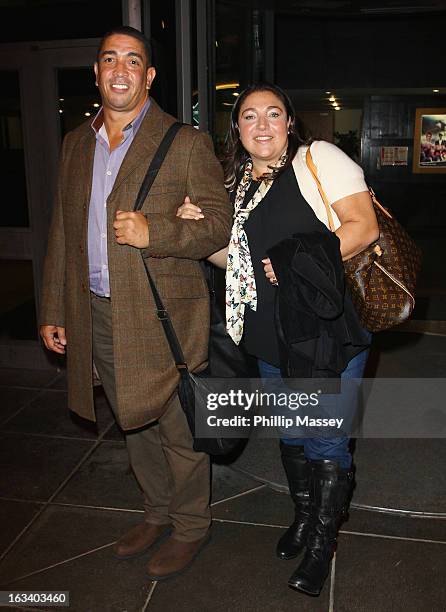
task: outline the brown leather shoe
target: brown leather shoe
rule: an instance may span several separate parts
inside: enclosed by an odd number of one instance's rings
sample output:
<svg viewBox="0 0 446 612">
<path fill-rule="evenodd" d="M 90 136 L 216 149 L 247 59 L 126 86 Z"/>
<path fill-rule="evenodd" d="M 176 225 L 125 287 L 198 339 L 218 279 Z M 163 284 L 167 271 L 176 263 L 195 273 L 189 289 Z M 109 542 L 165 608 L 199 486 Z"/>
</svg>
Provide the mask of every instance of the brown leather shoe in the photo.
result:
<svg viewBox="0 0 446 612">
<path fill-rule="evenodd" d="M 114 556 L 122 560 L 134 558 L 143 554 L 154 545 L 161 540 L 169 535 L 171 531 L 171 525 L 158 525 L 149 523 L 144 521 L 131 529 L 115 542 L 113 549 Z"/>
<path fill-rule="evenodd" d="M 203 538 L 190 542 L 185 542 L 177 540 L 173 537 L 169 537 L 167 541 L 163 543 L 150 559 L 147 568 L 147 572 L 150 579 L 155 581 L 164 580 L 178 575 L 187 569 L 191 564 L 210 539 L 210 535 L 206 534 Z"/>
</svg>

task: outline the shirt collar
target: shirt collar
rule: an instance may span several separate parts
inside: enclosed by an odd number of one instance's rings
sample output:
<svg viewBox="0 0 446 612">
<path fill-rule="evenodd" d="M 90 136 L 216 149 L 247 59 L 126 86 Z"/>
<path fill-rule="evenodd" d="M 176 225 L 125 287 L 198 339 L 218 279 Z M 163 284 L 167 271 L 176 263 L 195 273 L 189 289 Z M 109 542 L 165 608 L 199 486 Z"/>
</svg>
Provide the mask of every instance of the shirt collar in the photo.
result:
<svg viewBox="0 0 446 612">
<path fill-rule="evenodd" d="M 151 102 L 150 96 L 148 97 L 145 103 L 136 117 L 128 124 L 124 127 L 123 132 L 127 132 L 128 130 L 132 129 L 134 135 L 137 132 L 150 106 Z M 98 135 L 103 125 L 103 107 L 101 107 L 91 123 L 91 126 L 96 135 Z"/>
</svg>

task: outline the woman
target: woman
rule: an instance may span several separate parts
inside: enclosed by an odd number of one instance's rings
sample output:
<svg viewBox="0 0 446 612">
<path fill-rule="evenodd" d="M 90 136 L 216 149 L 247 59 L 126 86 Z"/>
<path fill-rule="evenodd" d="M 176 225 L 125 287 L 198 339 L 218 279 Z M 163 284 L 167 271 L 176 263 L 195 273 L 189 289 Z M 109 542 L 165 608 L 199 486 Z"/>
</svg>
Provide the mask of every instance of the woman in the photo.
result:
<svg viewBox="0 0 446 612">
<path fill-rule="evenodd" d="M 305 143 L 297 131 L 294 109 L 287 95 L 278 87 L 268 84 L 254 84 L 241 93 L 233 108 L 223 164 L 226 184 L 234 203 L 234 222 L 229 247 L 209 257 L 212 263 L 226 269 L 226 308 L 228 332 L 237 344 L 242 341 L 247 352 L 257 357 L 261 376 L 283 391 L 284 383 L 281 378 L 279 347 L 274 320 L 274 307 L 278 282 L 267 251 L 291 236 L 328 232 L 328 218 L 315 184 L 306 163 L 306 152 L 310 143 Z M 353 475 L 347 437 L 331 438 L 283 438 L 280 444 L 282 460 L 295 508 L 295 520 L 278 542 L 277 555 L 282 559 L 293 559 L 305 548 L 303 559 L 289 581 L 289 586 L 313 595 L 319 595 L 327 576 L 336 541 L 337 532 L 350 495 Z M 334 145 L 321 141 L 311 142 L 311 152 L 321 182 L 330 202 L 342 259 L 350 259 L 378 238 L 378 226 L 361 168 Z M 370 336 L 365 330 L 359 329 L 360 339 L 350 353 L 353 357 L 341 374 L 341 378 L 360 378 L 364 370 Z M 178 217 L 199 220 L 204 215 L 187 198 L 178 211 Z"/>
</svg>

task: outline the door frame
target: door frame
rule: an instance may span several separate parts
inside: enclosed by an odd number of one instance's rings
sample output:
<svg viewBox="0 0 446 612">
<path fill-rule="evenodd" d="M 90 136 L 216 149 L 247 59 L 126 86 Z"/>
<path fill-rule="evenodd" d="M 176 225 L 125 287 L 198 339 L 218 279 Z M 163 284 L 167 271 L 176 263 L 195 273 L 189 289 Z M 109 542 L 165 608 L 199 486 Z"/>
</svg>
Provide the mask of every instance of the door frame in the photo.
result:
<svg viewBox="0 0 446 612">
<path fill-rule="evenodd" d="M 32 261 L 35 301 L 37 313 L 39 309 L 43 268 L 55 186 L 57 176 L 58 158 L 61 142 L 59 115 L 57 70 L 63 68 L 77 68 L 93 66 L 100 39 L 77 39 L 71 40 L 17 43 L 0 45 L 0 70 L 19 72 L 21 120 L 23 134 L 25 167 L 29 220 L 29 228 L 0 228 L 0 258 L 5 259 L 20 259 Z M 44 351 L 39 340 L 13 340 L 5 339 L 0 341 L 0 367 L 47 368 L 56 366 L 61 361 L 55 360 Z"/>
</svg>

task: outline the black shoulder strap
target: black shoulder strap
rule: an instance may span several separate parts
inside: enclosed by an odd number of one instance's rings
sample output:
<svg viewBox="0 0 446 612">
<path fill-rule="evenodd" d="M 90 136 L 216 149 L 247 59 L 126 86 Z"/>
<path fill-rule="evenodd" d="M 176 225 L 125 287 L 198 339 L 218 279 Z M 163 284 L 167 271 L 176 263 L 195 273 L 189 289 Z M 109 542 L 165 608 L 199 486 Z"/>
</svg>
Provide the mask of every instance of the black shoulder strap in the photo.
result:
<svg viewBox="0 0 446 612">
<path fill-rule="evenodd" d="M 165 308 L 154 281 L 149 271 L 147 264 L 147 260 L 143 258 L 146 273 L 153 295 L 156 307 L 156 314 L 161 323 L 173 357 L 177 368 L 180 369 L 187 369 L 187 365 L 185 361 L 184 355 L 180 344 L 169 315 Z"/>
<path fill-rule="evenodd" d="M 162 140 L 151 162 L 141 186 L 134 205 L 134 211 L 139 211 L 143 204 L 162 165 L 168 151 L 177 133 L 183 124 L 179 122 L 175 122 L 170 126 Z"/>
<path fill-rule="evenodd" d="M 147 263 L 147 259 L 143 257 L 141 251 L 141 254 L 149 284 L 152 291 L 156 308 L 156 314 L 162 325 L 171 351 L 176 365 L 179 370 L 185 372 L 187 368 L 182 350 L 168 313 L 165 308 L 154 281 L 149 271 Z M 176 121 L 170 126 L 158 148 L 151 162 L 136 199 L 133 211 L 139 211 L 143 204 L 162 165 L 168 151 L 178 131 L 184 125 Z"/>
</svg>

